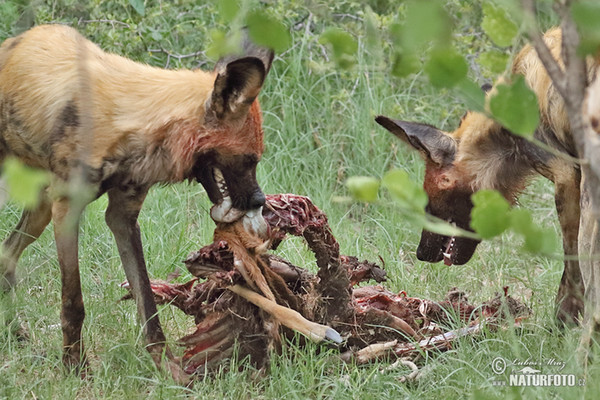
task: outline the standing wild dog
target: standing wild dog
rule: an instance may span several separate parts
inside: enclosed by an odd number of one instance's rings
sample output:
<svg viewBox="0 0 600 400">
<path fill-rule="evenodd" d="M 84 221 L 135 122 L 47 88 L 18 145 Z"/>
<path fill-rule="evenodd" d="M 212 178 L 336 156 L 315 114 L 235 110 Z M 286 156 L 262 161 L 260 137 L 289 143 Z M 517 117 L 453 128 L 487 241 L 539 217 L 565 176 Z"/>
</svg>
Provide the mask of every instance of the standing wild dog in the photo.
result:
<svg viewBox="0 0 600 400">
<path fill-rule="evenodd" d="M 109 200 L 105 221 L 115 236 L 121 260 L 135 300 L 149 350 L 155 362 L 160 363 L 165 352 L 167 366 L 177 378 L 182 378 L 181 369 L 172 361 L 158 317 L 144 261 L 137 217 L 149 188 L 154 184 L 196 180 L 202 184 L 214 205 L 211 210 L 212 219 L 222 222 L 233 222 L 243 217 L 255 231 L 267 228 L 260 211 L 266 199 L 255 179 L 256 167 L 263 151 L 262 119 L 257 97 L 272 62 L 273 52 L 245 42 L 243 55 L 224 58 L 218 62 L 213 72 L 181 70 L 165 70 L 140 64 L 116 55 L 106 53 L 68 26 L 38 26 L 17 37 L 6 40 L 0 48 L 0 163 L 6 156 L 15 156 L 30 166 L 52 172 L 52 182 L 35 209 L 25 210 L 18 225 L 3 244 L 0 266 L 0 283 L 7 289 L 14 284 L 16 263 L 23 250 L 40 235 L 52 219 L 62 280 L 62 305 L 61 316 L 65 365 L 78 366 L 84 359 L 81 332 L 84 314 L 78 265 L 77 221 L 86 204 L 107 192 Z M 83 174 L 86 190 L 73 197 L 64 188 L 78 174 Z"/>
<path fill-rule="evenodd" d="M 580 212 L 580 169 L 577 165 L 549 153 L 520 137 L 513 135 L 497 122 L 483 114 L 475 112 L 467 112 L 454 132 L 450 133 L 443 132 L 430 125 L 396 120 L 381 116 L 376 118 L 377 122 L 398 137 L 420 151 L 426 163 L 424 188 L 430 199 L 425 211 L 470 231 L 471 195 L 479 189 L 496 189 L 512 204 L 524 188 L 529 177 L 537 172 L 555 183 L 555 203 L 562 231 L 565 256 L 576 256 L 578 251 L 578 239 Z M 549 146 L 572 157 L 577 157 L 564 104 L 532 46 L 527 45 L 517 55 L 512 66 L 512 73 L 523 75 L 527 83 L 537 96 L 540 110 L 541 121 L 533 137 Z M 416 256 L 422 261 L 437 262 L 443 260 L 448 265 L 466 263 L 472 256 L 479 241 L 467 238 L 444 236 L 423 230 Z M 570 257 L 564 260 L 565 267 L 556 299 L 559 320 L 565 322 L 576 322 L 583 311 L 583 285 L 578 262 Z M 560 60 L 561 44 L 561 29 L 552 29 L 545 34 L 544 39 L 556 59 Z M 590 62 L 587 69 L 590 75 L 595 74 L 596 64 Z"/>
</svg>

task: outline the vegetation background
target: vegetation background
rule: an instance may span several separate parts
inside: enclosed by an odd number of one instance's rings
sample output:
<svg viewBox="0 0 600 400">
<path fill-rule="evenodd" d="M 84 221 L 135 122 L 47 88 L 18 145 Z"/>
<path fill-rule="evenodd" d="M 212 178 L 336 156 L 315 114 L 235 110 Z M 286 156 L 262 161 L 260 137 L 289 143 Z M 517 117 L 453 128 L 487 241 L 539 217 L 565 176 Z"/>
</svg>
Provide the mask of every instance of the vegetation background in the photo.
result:
<svg viewBox="0 0 600 400">
<path fill-rule="evenodd" d="M 414 59 L 414 72 L 402 77 L 395 39 L 395 24 L 406 22 L 407 3 L 391 0 L 287 0 L 243 2 L 244 7 L 255 9 L 284 24 L 292 39 L 283 43 L 260 97 L 264 115 L 266 151 L 258 169 L 258 179 L 266 193 L 286 192 L 307 195 L 326 212 L 342 253 L 384 263 L 388 274 L 386 288 L 440 301 L 453 286 L 466 291 L 473 303 L 489 299 L 504 286 L 532 307 L 533 315 L 521 329 L 509 329 L 461 340 L 454 350 L 420 359 L 423 375 L 417 382 L 401 383 L 397 380 L 406 370 L 383 371 L 386 362 L 359 368 L 334 361 L 335 350 L 311 346 L 299 350 L 292 342 L 280 356 L 276 356 L 268 375 L 256 377 L 251 370 L 225 372 L 187 389 L 178 386 L 156 369 L 144 350 L 133 302 L 118 302 L 125 292 L 118 286 L 125 279 L 112 235 L 104 223 L 105 196 L 87 208 L 80 232 L 80 258 L 86 314 L 84 336 L 94 375 L 85 381 L 65 374 L 61 366 L 60 275 L 50 228 L 26 252 L 20 263 L 16 295 L 20 314 L 32 336 L 29 342 L 17 342 L 0 323 L 0 398 L 91 398 L 287 398 L 433 399 L 558 398 L 594 398 L 600 389 L 599 368 L 593 364 L 586 377 L 574 357 L 580 330 L 559 331 L 553 323 L 554 299 L 562 271 L 561 257 L 543 257 L 520 251 L 518 236 L 509 233 L 480 245 L 474 258 L 465 266 L 419 263 L 414 254 L 421 230 L 405 220 L 389 193 L 381 192 L 377 201 L 369 204 L 347 201 L 346 178 L 353 176 L 381 176 L 392 168 L 403 168 L 415 182 L 421 182 L 424 168 L 421 158 L 373 122 L 377 114 L 429 123 L 451 131 L 466 107 L 453 90 L 434 88 L 427 79 L 421 57 Z M 159 0 L 67 0 L 39 1 L 6 0 L 0 4 L 0 41 L 40 23 L 70 24 L 102 48 L 148 64 L 169 68 L 211 68 L 226 33 L 236 18 L 227 15 L 231 1 Z M 182 184 L 151 189 L 139 219 L 150 277 L 161 279 L 178 270 L 181 282 L 190 278 L 181 261 L 192 251 L 211 241 L 213 226 L 208 214 L 210 204 L 201 186 Z M 469 78 L 481 85 L 504 71 L 509 57 L 524 41 L 516 38 L 512 46 L 498 47 L 483 30 L 485 0 L 443 0 L 443 5 L 453 24 L 452 44 L 467 59 Z M 583 386 L 550 388 L 511 388 L 493 384 L 507 377 L 495 375 L 490 365 L 497 356 L 508 360 L 566 362 L 563 372 L 586 380 Z M 537 178 L 521 197 L 521 207 L 532 209 L 535 221 L 555 235 L 555 255 L 561 252 L 551 184 Z M 194 321 L 168 306 L 159 311 L 169 339 L 174 340 L 192 328 Z M 301 241 L 290 238 L 277 252 L 302 267 L 314 268 L 314 260 Z M 20 206 L 10 202 L 1 212 L 0 236 L 7 236 L 20 217 Z M 350 55 L 331 50 L 331 27 L 350 34 Z M 545 28 L 555 23 L 548 0 L 541 3 L 540 21 Z M 544 373 L 559 372 L 549 366 Z"/>
</svg>

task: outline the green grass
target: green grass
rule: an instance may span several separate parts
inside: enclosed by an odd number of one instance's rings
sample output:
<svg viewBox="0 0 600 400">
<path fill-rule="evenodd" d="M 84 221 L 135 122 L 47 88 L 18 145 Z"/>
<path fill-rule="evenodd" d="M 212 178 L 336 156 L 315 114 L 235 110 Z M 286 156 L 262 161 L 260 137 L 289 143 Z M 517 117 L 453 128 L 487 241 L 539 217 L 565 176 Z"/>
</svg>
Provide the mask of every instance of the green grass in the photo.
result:
<svg viewBox="0 0 600 400">
<path fill-rule="evenodd" d="M 360 16 L 363 3 L 341 0 L 324 14 L 315 13 L 312 30 L 301 27 L 293 31 L 293 48 L 276 59 L 261 96 L 264 118 L 266 151 L 258 169 L 258 179 L 266 193 L 288 192 L 310 196 L 316 205 L 326 212 L 342 253 L 372 260 L 384 259 L 389 278 L 385 286 L 394 291 L 405 290 L 409 295 L 440 300 L 452 286 L 465 290 L 473 303 L 489 299 L 505 285 L 533 309 L 533 315 L 521 329 L 509 329 L 461 340 L 451 351 L 431 355 L 419 361 L 424 376 L 415 382 L 401 384 L 397 378 L 408 371 L 401 369 L 382 373 L 385 363 L 359 367 L 343 365 L 334 360 L 335 351 L 312 345 L 302 349 L 289 344 L 282 355 L 275 355 L 268 375 L 256 377 L 252 370 L 220 373 L 217 377 L 197 382 L 193 388 L 180 388 L 165 374 L 156 370 L 142 346 L 141 330 L 136 321 L 134 302 L 118 302 L 124 291 L 117 286 L 125 279 L 111 233 L 104 223 L 105 196 L 88 207 L 80 229 L 80 260 L 86 315 L 84 338 L 94 375 L 85 381 L 65 373 L 61 367 L 60 296 L 59 270 L 50 227 L 23 255 L 18 272 L 17 311 L 32 336 L 30 341 L 18 343 L 0 323 L 0 399 L 36 398 L 43 399 L 151 399 L 184 397 L 213 399 L 336 398 L 344 399 L 581 398 L 593 398 L 600 388 L 598 365 L 590 367 L 585 386 L 572 388 L 515 388 L 495 386 L 491 363 L 498 355 L 508 360 L 564 360 L 564 373 L 583 377 L 584 372 L 575 355 L 580 330 L 558 331 L 553 322 L 553 302 L 562 270 L 562 261 L 520 252 L 519 239 L 511 235 L 481 244 L 473 260 L 466 265 L 449 267 L 418 262 L 414 254 L 419 238 L 418 230 L 405 221 L 388 195 L 382 192 L 379 202 L 370 205 L 335 202 L 334 198 L 347 195 L 343 181 L 350 175 L 382 176 L 390 167 L 405 168 L 416 181 L 422 180 L 424 165 L 418 157 L 376 124 L 372 118 L 378 114 L 432 123 L 450 131 L 464 110 L 450 92 L 435 92 L 421 74 L 404 79 L 391 78 L 387 70 L 374 65 L 362 42 L 362 24 L 351 18 L 332 19 L 328 15 L 336 13 Z M 146 17 L 137 16 L 127 1 L 79 2 L 65 0 L 40 2 L 32 13 L 35 23 L 109 19 L 125 22 L 128 26 L 106 22 L 81 23 L 78 28 L 104 48 L 159 66 L 166 64 L 166 55 L 146 51 L 163 47 L 173 53 L 187 54 L 206 48 L 210 30 L 225 28 L 215 14 L 215 4 L 184 0 L 176 2 L 146 1 Z M 190 277 L 181 262 L 187 254 L 210 242 L 213 224 L 208 215 L 209 202 L 201 186 L 183 184 L 152 188 L 140 216 L 145 254 L 151 277 L 164 279 L 171 271 L 182 269 L 181 281 Z M 360 48 L 355 69 L 343 72 L 325 62 L 316 35 L 328 24 L 337 24 L 359 37 Z M 558 232 L 551 184 L 537 178 L 521 198 L 521 205 L 534 211 L 535 221 Z M 28 13 L 10 0 L 0 6 L 0 40 L 28 26 Z M 193 321 L 172 308 L 162 307 L 159 313 L 170 341 L 193 329 Z M 479 28 L 478 2 L 448 1 L 449 10 L 463 13 L 456 26 L 460 33 Z M 277 253 L 298 265 L 315 269 L 312 257 L 300 240 L 288 240 Z M 308 13 L 303 2 L 290 0 L 272 7 L 290 27 Z M 0 212 L 0 236 L 6 236 L 18 220 L 20 211 L 11 203 Z M 474 40 L 459 37 L 459 48 L 470 53 L 491 44 L 477 34 Z M 397 8 L 392 1 L 370 1 L 371 6 L 389 20 Z M 210 62 L 201 57 L 172 62 L 171 67 L 191 67 Z M 383 45 L 384 55 L 390 50 L 387 42 Z"/>
</svg>

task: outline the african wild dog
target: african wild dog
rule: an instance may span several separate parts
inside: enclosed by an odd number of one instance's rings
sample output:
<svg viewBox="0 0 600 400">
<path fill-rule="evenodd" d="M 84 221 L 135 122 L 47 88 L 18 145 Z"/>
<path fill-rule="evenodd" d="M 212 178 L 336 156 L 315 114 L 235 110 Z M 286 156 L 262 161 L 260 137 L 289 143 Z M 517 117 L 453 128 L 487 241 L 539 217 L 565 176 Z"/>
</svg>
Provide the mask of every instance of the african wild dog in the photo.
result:
<svg viewBox="0 0 600 400">
<path fill-rule="evenodd" d="M 53 220 L 62 281 L 62 308 L 61 315 L 65 365 L 78 366 L 84 359 L 81 332 L 84 314 L 78 265 L 77 221 L 86 204 L 107 192 L 109 203 L 106 213 L 106 222 L 114 234 L 125 273 L 136 301 L 148 348 L 155 362 L 159 363 L 165 350 L 167 366 L 177 378 L 181 371 L 172 361 L 158 317 L 144 260 L 137 217 L 149 188 L 154 184 L 196 180 L 202 183 L 212 203 L 211 215 L 215 221 L 232 222 L 243 217 L 253 229 L 260 231 L 267 228 L 260 211 L 266 199 L 255 179 L 256 167 L 263 151 L 262 119 L 257 97 L 271 65 L 274 53 L 245 41 L 243 55 L 226 57 L 219 61 L 212 72 L 184 70 L 165 70 L 137 63 L 117 55 L 104 52 L 71 28 L 57 25 L 37 26 L 15 38 L 7 39 L 0 48 L 0 162 L 8 156 L 14 156 L 30 166 L 52 172 L 52 182 L 35 209 L 25 210 L 17 227 L 4 242 L 0 268 L 0 283 L 9 288 L 14 284 L 16 263 L 23 250 L 40 235 L 48 223 Z M 64 189 L 78 170 L 83 172 L 90 196 L 76 201 Z"/>
<path fill-rule="evenodd" d="M 537 172 L 555 183 L 555 202 L 563 236 L 564 255 L 575 257 L 578 253 L 578 238 L 580 215 L 580 169 L 577 165 L 541 149 L 522 138 L 511 134 L 501 125 L 482 113 L 467 112 L 454 132 L 446 133 L 426 124 L 394 120 L 380 115 L 375 120 L 395 135 L 421 152 L 426 164 L 424 188 L 430 198 L 426 211 L 464 229 L 470 229 L 471 195 L 479 189 L 497 189 L 512 203 L 524 188 L 529 177 Z M 523 76 L 538 98 L 541 120 L 534 137 L 549 146 L 570 156 L 576 157 L 576 151 L 563 101 L 553 85 L 535 51 L 532 46 L 526 45 L 516 56 L 512 66 L 512 72 Z M 447 265 L 466 263 L 472 256 L 479 241 L 467 238 L 443 236 L 423 230 L 416 256 L 421 260 L 432 262 L 444 261 Z M 577 322 L 583 311 L 583 285 L 578 261 L 567 257 L 564 262 L 565 267 L 557 295 L 558 319 L 564 322 Z M 561 45 L 561 31 L 556 27 L 545 34 L 544 39 L 556 59 L 560 59 Z M 590 76 L 595 73 L 596 63 L 588 62 L 588 69 Z M 492 89 L 489 85 L 483 89 L 488 92 Z"/>
</svg>

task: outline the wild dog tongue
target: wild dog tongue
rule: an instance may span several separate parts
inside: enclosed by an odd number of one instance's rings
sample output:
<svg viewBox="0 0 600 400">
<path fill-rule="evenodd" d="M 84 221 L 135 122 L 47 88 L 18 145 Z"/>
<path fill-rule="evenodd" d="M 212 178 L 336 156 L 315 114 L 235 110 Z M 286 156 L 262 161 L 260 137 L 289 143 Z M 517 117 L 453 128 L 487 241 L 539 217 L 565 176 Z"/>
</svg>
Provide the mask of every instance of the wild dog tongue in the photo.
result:
<svg viewBox="0 0 600 400">
<path fill-rule="evenodd" d="M 447 266 L 451 266 L 453 263 L 451 258 L 455 239 L 454 237 L 451 237 L 448 242 L 448 244 L 444 252 L 443 251 L 444 263 Z"/>
</svg>

